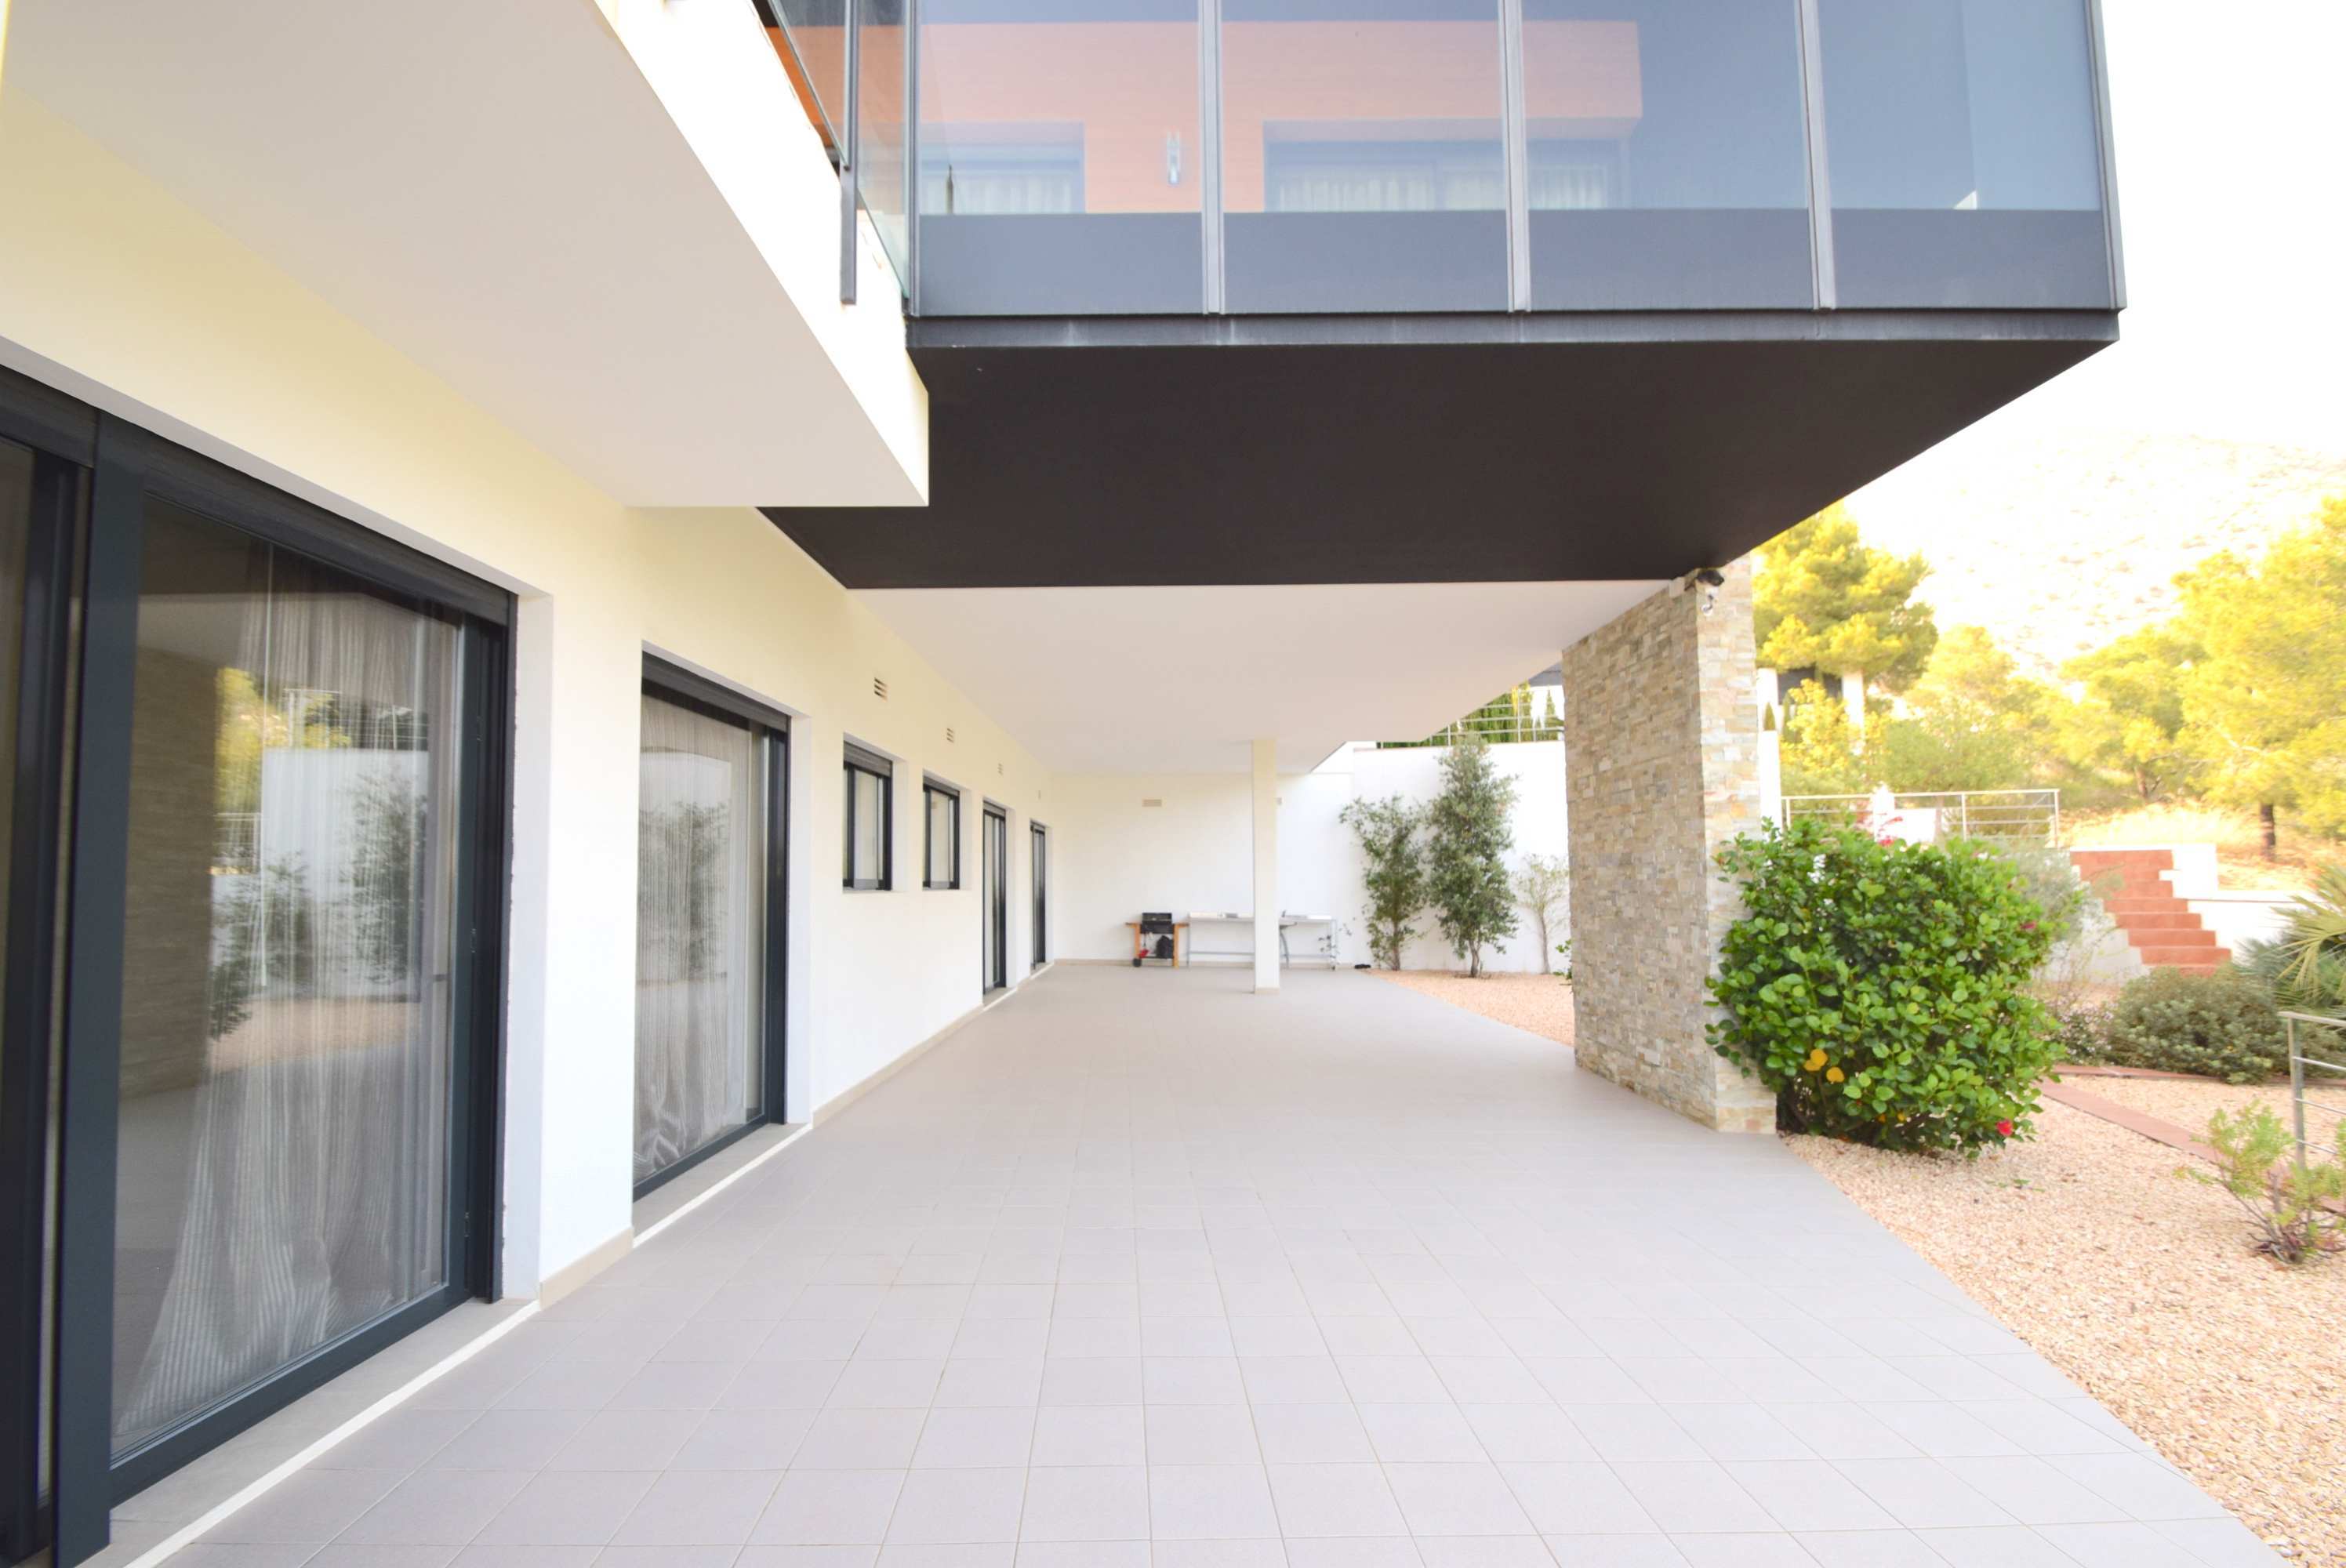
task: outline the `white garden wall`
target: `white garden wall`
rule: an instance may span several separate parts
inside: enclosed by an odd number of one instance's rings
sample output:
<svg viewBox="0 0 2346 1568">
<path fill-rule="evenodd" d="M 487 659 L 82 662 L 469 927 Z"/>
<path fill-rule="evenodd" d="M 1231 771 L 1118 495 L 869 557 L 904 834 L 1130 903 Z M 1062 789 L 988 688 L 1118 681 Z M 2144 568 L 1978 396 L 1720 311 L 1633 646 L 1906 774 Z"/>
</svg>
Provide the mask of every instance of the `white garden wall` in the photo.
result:
<svg viewBox="0 0 2346 1568">
<path fill-rule="evenodd" d="M 1079 865 L 1061 877 L 1058 932 L 1063 957 L 1091 962 L 1129 958 L 1131 921 L 1144 909 L 1176 911 L 1251 910 L 1249 779 L 1232 774 L 1069 776 L 1053 781 L 1050 808 L 1084 849 Z M 1438 790 L 1441 749 L 1363 747 L 1341 749 L 1311 773 L 1281 778 L 1279 829 L 1280 904 L 1288 911 L 1338 915 L 1346 929 L 1338 937 L 1341 962 L 1367 962 L 1369 955 L 1361 910 L 1365 898 L 1357 847 L 1339 815 L 1351 799 L 1400 795 L 1423 802 Z M 1563 746 L 1556 741 L 1494 746 L 1494 763 L 1518 784 L 1511 865 L 1534 853 L 1564 856 L 1566 843 Z M 1519 911 L 1524 929 L 1514 942 L 1484 953 L 1486 968 L 1536 972 L 1543 966 L 1530 918 Z M 1459 967 L 1447 944 L 1431 933 L 1413 942 L 1403 954 L 1406 968 Z M 1235 927 L 1206 934 L 1207 947 L 1241 948 L 1246 939 Z M 1293 937 L 1298 954 L 1316 944 L 1316 930 Z M 1559 942 L 1567 929 L 1560 908 L 1552 928 Z M 1430 913 L 1418 923 L 1429 933 L 1436 930 Z"/>
</svg>

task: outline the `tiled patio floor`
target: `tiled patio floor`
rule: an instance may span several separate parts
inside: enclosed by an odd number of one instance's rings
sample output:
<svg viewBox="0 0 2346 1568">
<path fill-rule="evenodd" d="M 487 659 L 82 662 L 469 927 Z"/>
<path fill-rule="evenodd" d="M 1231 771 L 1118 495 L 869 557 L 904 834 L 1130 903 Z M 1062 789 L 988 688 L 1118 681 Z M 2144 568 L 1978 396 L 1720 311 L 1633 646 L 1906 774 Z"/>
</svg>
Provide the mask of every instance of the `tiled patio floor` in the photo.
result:
<svg viewBox="0 0 2346 1568">
<path fill-rule="evenodd" d="M 244 1510 L 173 1561 L 181 1568 L 674 1565 L 678 1568 L 1322 1568 L 1711 1565 L 2264 1564 L 2278 1559 L 2119 1424 L 1771 1139 L 1711 1135 L 1572 1068 L 1561 1049 L 1362 975 L 1293 972 L 1278 998 L 1254 998 L 1233 972 L 1064 968 L 1049 974 L 605 1275 Z"/>
</svg>

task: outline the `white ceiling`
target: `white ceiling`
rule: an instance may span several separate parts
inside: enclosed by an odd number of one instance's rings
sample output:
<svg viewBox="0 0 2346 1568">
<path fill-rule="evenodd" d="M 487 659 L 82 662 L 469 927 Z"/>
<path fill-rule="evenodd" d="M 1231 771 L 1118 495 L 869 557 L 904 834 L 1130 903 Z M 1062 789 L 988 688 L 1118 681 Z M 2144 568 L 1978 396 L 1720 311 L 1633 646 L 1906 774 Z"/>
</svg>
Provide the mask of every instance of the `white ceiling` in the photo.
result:
<svg viewBox="0 0 2346 1568">
<path fill-rule="evenodd" d="M 924 426 L 898 312 L 877 290 L 868 316 L 838 306 L 836 223 L 776 228 L 773 211 L 835 213 L 837 183 L 746 0 L 678 8 L 676 33 L 648 23 L 663 66 L 711 71 L 694 126 L 763 224 L 757 239 L 593 0 L 408 0 L 389 6 L 337 0 L 250 0 L 210 5 L 148 0 L 16 0 L 9 24 L 7 89 L 28 94 L 616 500 L 636 504 L 920 504 L 925 483 Z M 876 385 L 894 398 L 877 422 L 855 394 Z"/>
<path fill-rule="evenodd" d="M 1243 771 L 1254 738 L 1277 738 L 1282 770 L 1308 770 L 1344 741 L 1425 736 L 1554 662 L 1561 649 L 1665 585 L 1649 581 L 1540 583 L 876 590 L 856 596 L 1047 767 L 1066 774 Z"/>
</svg>

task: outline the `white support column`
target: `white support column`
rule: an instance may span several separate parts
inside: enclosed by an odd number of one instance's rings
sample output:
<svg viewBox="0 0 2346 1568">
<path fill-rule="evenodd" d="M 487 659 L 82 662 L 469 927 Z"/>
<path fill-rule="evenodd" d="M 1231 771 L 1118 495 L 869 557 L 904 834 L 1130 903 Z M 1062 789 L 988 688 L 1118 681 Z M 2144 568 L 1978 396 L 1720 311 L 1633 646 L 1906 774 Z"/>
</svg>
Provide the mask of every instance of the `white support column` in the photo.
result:
<svg viewBox="0 0 2346 1568">
<path fill-rule="evenodd" d="M 1254 991 L 1259 993 L 1277 992 L 1280 980 L 1277 832 L 1278 794 L 1275 739 L 1257 739 L 1252 742 L 1252 800 Z"/>
</svg>

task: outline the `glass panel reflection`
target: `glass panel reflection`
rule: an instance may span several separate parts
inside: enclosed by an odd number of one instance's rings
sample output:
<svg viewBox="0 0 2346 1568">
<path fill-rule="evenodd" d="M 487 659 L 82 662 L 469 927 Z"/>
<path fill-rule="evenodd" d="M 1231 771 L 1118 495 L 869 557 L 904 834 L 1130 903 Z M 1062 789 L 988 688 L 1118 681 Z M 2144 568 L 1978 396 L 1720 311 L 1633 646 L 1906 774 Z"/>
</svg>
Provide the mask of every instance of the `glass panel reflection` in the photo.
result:
<svg viewBox="0 0 2346 1568">
<path fill-rule="evenodd" d="M 1533 307 L 1541 310 L 1809 308 L 1813 302 L 1801 72 L 1795 13 L 1789 0 L 1526 0 L 1524 33 Z"/>
<path fill-rule="evenodd" d="M 115 1321 L 114 1440 L 125 1451 L 445 1283 L 452 1057 L 449 976 L 454 947 L 460 642 L 454 626 L 376 596 L 356 579 L 165 504 L 149 502 L 138 626 L 121 1045 Z"/>
<path fill-rule="evenodd" d="M 2086 0 L 1821 0 L 1821 46 L 1839 303 L 1851 307 L 2110 308 L 2114 302 L 2104 221 Z"/>
<path fill-rule="evenodd" d="M 756 737 L 748 729 L 647 695 L 642 699 L 639 798 L 634 1180 L 640 1183 L 757 1117 L 762 1104 L 760 1040 L 765 850 Z"/>
<path fill-rule="evenodd" d="M 1197 11 L 1195 0 L 932 0 L 922 10 L 920 73 L 922 311 L 928 315 L 1193 312 L 1203 309 Z"/>
<path fill-rule="evenodd" d="M 771 0 L 770 14 L 781 23 L 768 31 L 811 122 L 836 157 L 842 138 L 842 118 L 845 98 L 845 0 Z"/>
<path fill-rule="evenodd" d="M 1503 310 L 1506 308 L 1506 243 L 1498 13 L 1495 0 L 1229 0 L 1223 27 L 1223 192 L 1227 308 L 1235 312 Z"/>
<path fill-rule="evenodd" d="M 909 83 L 904 0 L 856 0 L 856 178 L 858 194 L 901 285 L 909 277 L 906 90 Z"/>
</svg>

